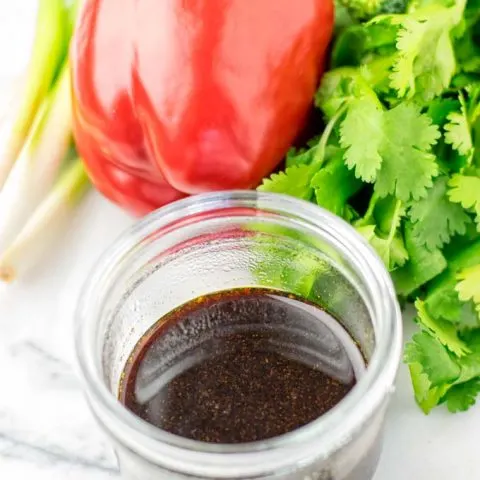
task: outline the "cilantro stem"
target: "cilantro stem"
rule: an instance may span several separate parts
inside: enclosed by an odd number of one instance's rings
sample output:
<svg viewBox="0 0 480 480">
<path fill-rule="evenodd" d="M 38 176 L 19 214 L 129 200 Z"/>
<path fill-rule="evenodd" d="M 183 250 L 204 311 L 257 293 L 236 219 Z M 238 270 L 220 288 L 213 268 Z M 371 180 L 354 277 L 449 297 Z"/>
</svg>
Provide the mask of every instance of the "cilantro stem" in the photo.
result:
<svg viewBox="0 0 480 480">
<path fill-rule="evenodd" d="M 323 164 L 325 157 L 326 148 L 329 139 L 337 123 L 341 117 L 346 111 L 348 107 L 349 103 L 345 102 L 337 111 L 333 117 L 329 121 L 323 132 L 317 147 L 313 160 L 311 164 L 319 167 Z"/>
<path fill-rule="evenodd" d="M 375 209 L 377 202 L 380 198 L 377 192 L 374 192 L 371 197 L 369 203 L 368 208 L 364 216 L 355 223 L 355 226 L 359 227 L 364 226 L 370 224 L 373 218 L 374 209 Z"/>
<path fill-rule="evenodd" d="M 392 217 L 392 221 L 390 231 L 388 236 L 387 241 L 390 244 L 393 240 L 397 231 L 400 221 L 402 209 L 401 210 L 402 205 L 402 201 L 401 200 L 397 200 L 395 206 L 394 212 Z"/>
</svg>

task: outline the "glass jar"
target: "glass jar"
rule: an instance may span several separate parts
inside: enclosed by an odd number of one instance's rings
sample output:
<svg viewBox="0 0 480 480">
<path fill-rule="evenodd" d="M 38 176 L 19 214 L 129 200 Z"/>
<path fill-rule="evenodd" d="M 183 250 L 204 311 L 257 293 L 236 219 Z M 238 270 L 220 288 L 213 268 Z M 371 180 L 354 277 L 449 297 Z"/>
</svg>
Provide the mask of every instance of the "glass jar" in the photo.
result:
<svg viewBox="0 0 480 480">
<path fill-rule="evenodd" d="M 381 261 L 367 243 L 345 222 L 315 205 L 286 196 L 248 191 L 207 194 L 189 198 L 162 208 L 140 221 L 110 248 L 89 278 L 79 302 L 76 323 L 76 349 L 90 407 L 98 421 L 114 443 L 123 479 L 141 480 L 226 479 L 329 480 L 367 480 L 372 478 L 378 461 L 384 416 L 401 355 L 401 317 L 392 283 Z M 152 426 L 135 416 L 118 401 L 118 388 L 125 362 L 140 338 L 161 317 L 176 307 L 201 295 L 228 289 L 253 286 L 267 287 L 297 294 L 322 305 L 339 320 L 360 346 L 369 366 L 354 388 L 338 405 L 316 420 L 290 433 L 260 442 L 232 445 L 210 444 L 179 437 Z"/>
</svg>

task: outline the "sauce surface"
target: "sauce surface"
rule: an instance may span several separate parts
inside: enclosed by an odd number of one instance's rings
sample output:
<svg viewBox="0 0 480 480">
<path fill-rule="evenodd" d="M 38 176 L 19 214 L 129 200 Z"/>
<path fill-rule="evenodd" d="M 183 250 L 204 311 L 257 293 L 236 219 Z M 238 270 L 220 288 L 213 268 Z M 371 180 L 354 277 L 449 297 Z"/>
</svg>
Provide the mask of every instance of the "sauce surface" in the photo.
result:
<svg viewBox="0 0 480 480">
<path fill-rule="evenodd" d="M 263 440 L 292 431 L 318 418 L 341 401 L 348 393 L 365 367 L 363 358 L 356 344 L 337 320 L 320 308 L 295 296 L 265 289 L 249 288 L 225 291 L 198 298 L 176 309 L 159 320 L 138 343 L 126 365 L 120 389 L 120 399 L 128 409 L 149 423 L 171 433 L 203 442 L 232 444 Z"/>
</svg>

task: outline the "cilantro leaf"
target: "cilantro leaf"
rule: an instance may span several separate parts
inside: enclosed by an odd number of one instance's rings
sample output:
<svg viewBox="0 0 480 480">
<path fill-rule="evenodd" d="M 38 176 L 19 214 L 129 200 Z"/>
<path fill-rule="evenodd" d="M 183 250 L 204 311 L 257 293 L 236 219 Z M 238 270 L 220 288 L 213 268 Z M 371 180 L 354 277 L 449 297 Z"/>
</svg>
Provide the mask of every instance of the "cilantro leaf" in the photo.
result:
<svg viewBox="0 0 480 480">
<path fill-rule="evenodd" d="M 419 109 L 413 105 L 402 104 L 385 113 L 384 134 L 382 149 L 383 162 L 374 188 L 382 197 L 391 194 L 404 201 L 421 198 L 426 195 L 426 189 L 432 186 L 432 177 L 437 176 L 438 168 L 434 155 L 430 153 L 431 148 L 436 142 L 439 137 L 438 127 L 432 125 L 429 116 L 420 113 Z"/>
<path fill-rule="evenodd" d="M 447 120 L 448 115 L 453 112 L 458 110 L 460 105 L 458 100 L 450 98 L 445 98 L 437 97 L 429 103 L 427 112 L 432 120 L 433 124 L 443 127 Z"/>
<path fill-rule="evenodd" d="M 433 336 L 424 331 L 416 334 L 407 345 L 405 352 L 405 361 L 409 364 L 409 368 L 416 401 L 425 413 L 429 413 L 436 405 L 446 402 L 450 411 L 464 411 L 474 404 L 476 397 L 479 392 L 476 382 L 480 381 L 480 328 L 464 338 L 473 353 L 458 358 L 449 353 Z"/>
<path fill-rule="evenodd" d="M 422 365 L 414 362 L 409 364 L 409 369 L 416 402 L 426 415 L 436 406 L 437 406 L 449 388 L 450 385 L 432 386 L 427 374 L 423 372 Z"/>
<path fill-rule="evenodd" d="M 455 289 L 456 283 L 455 277 L 449 272 L 451 282 L 442 284 L 440 287 L 429 288 L 429 293 L 425 300 L 425 304 L 432 316 L 444 319 L 456 325 L 457 328 L 473 328 L 479 326 L 479 320 L 473 302 L 464 302 L 460 300 L 458 293 Z"/>
<path fill-rule="evenodd" d="M 316 135 L 301 150 L 293 149 L 287 154 L 285 170 L 266 179 L 258 189 L 289 194 L 312 202 L 335 213 L 353 225 L 373 246 L 391 273 L 398 294 L 415 302 L 418 311 L 416 322 L 420 329 L 408 344 L 405 353 L 417 402 L 425 413 L 443 402 L 450 411 L 463 411 L 473 405 L 480 390 L 480 69 L 480 0 L 414 0 L 403 14 L 378 15 L 367 22 L 347 22 L 336 34 L 331 54 L 331 70 L 326 72 L 315 98 L 315 106 L 322 111 L 328 125 L 311 123 Z M 307 250 L 293 253 L 279 248 L 277 265 L 264 265 L 257 273 L 308 298 L 321 293 L 332 277 Z M 343 293 L 328 301 L 334 312 L 343 312 Z M 274 241 L 264 247 L 267 254 L 276 246 Z"/>
<path fill-rule="evenodd" d="M 366 98 L 361 98 L 352 101 L 349 106 L 347 115 L 341 126 L 340 143 L 343 148 L 347 149 L 345 157 L 345 162 L 350 169 L 355 169 L 356 176 L 366 182 L 373 182 L 382 163 L 382 157 L 379 151 L 381 147 L 383 138 L 383 121 L 384 115 L 380 106 Z"/>
<path fill-rule="evenodd" d="M 447 251 L 448 267 L 445 271 L 429 284 L 426 292 L 425 303 L 426 307 L 433 317 L 445 319 L 455 324 L 458 329 L 473 328 L 479 326 L 479 318 L 475 310 L 474 304 L 471 300 L 463 301 L 460 298 L 457 290 L 458 278 L 459 273 L 480 263 L 480 241 L 469 242 L 465 246 L 462 242 L 462 238 L 457 238 L 452 241 L 450 251 Z"/>
<path fill-rule="evenodd" d="M 440 249 L 428 250 L 413 234 L 413 227 L 411 222 L 406 222 L 404 228 L 404 235 L 406 248 L 409 256 L 409 261 L 402 268 L 391 273 L 398 293 L 401 295 L 407 296 L 411 294 L 420 287 L 444 271 L 447 267 L 447 262 Z"/>
<path fill-rule="evenodd" d="M 295 166 L 307 165 L 311 163 L 314 157 L 317 148 L 301 149 L 297 149 L 292 147 L 287 154 L 285 159 L 287 168 Z"/>
<path fill-rule="evenodd" d="M 470 160 L 473 155 L 473 143 L 469 121 L 464 96 L 460 93 L 459 98 L 461 107 L 460 111 L 454 111 L 449 113 L 447 117 L 448 121 L 444 126 L 445 132 L 445 142 L 451 145 L 461 155 L 466 157 Z"/>
<path fill-rule="evenodd" d="M 428 332 L 422 331 L 414 335 L 411 342 L 406 345 L 404 359 L 409 364 L 420 364 L 423 370 L 432 386 L 440 386 L 444 384 L 452 383 L 459 378 L 461 369 L 452 356 L 440 342 Z"/>
<path fill-rule="evenodd" d="M 391 197 L 384 199 L 378 199 L 378 196 L 371 199 L 370 211 L 371 209 L 371 214 L 367 212 L 367 216 L 357 222 L 356 226 L 357 230 L 372 246 L 377 252 L 390 272 L 404 265 L 408 258 L 408 253 L 405 247 L 402 235 L 398 230 L 405 210 L 401 202 Z"/>
<path fill-rule="evenodd" d="M 334 158 L 329 161 L 326 166 L 320 169 L 312 178 L 311 185 L 314 190 L 316 203 L 320 206 L 342 217 L 346 217 L 348 213 L 347 208 L 347 200 L 361 188 L 362 184 L 355 176 L 352 171 L 347 168 L 343 160 L 343 150 L 337 149 Z"/>
<path fill-rule="evenodd" d="M 477 395 L 480 393 L 480 378 L 475 378 L 467 382 L 456 385 L 449 389 L 445 395 L 443 400 L 446 402 L 448 410 L 453 413 L 467 410 L 475 404 Z"/>
<path fill-rule="evenodd" d="M 463 383 L 469 381 L 474 378 L 480 377 L 480 352 L 474 352 L 458 360 L 461 368 L 461 374 L 459 378 L 455 383 Z"/>
<path fill-rule="evenodd" d="M 458 336 L 455 326 L 451 323 L 440 318 L 435 318 L 431 316 L 427 310 L 424 301 L 418 300 L 414 303 L 418 313 L 416 320 L 422 328 L 427 330 L 442 344 L 459 357 L 463 356 L 470 352 L 468 347 Z"/>
<path fill-rule="evenodd" d="M 473 210 L 476 215 L 476 221 L 480 228 L 480 177 L 457 174 L 453 175 L 448 184 L 450 188 L 448 194 L 451 202 L 458 203 L 466 210 Z"/>
<path fill-rule="evenodd" d="M 315 171 L 310 165 L 300 165 L 287 168 L 285 172 L 273 173 L 270 178 L 264 179 L 262 184 L 258 188 L 259 191 L 280 193 L 291 195 L 298 198 L 306 200 L 310 200 L 313 194 L 313 190 L 310 183 Z"/>
<path fill-rule="evenodd" d="M 457 286 L 456 289 L 459 295 L 460 300 L 465 302 L 471 300 L 475 303 L 477 311 L 480 316 L 480 264 L 464 269 L 458 274 L 458 278 L 460 281 Z"/>
<path fill-rule="evenodd" d="M 403 243 L 403 240 L 400 235 L 396 234 L 390 237 L 384 238 L 377 233 L 375 225 L 367 225 L 365 226 L 357 227 L 357 231 L 369 242 L 376 251 L 386 266 L 390 271 L 394 270 L 396 267 L 404 265 L 408 258 L 408 254 Z"/>
<path fill-rule="evenodd" d="M 448 176 L 441 176 L 436 179 L 432 187 L 428 191 L 426 197 L 412 204 L 410 211 L 410 217 L 413 223 L 413 235 L 420 244 L 425 245 L 430 251 L 441 247 L 450 240 L 453 235 L 458 234 L 463 235 L 466 231 L 466 226 L 471 220 L 460 205 L 450 202 L 447 195 L 447 190 Z"/>
<path fill-rule="evenodd" d="M 432 124 L 430 118 L 413 105 L 401 104 L 391 110 L 383 111 L 374 103 L 365 98 L 353 102 L 349 107 L 347 115 L 341 126 L 340 140 L 341 146 L 347 150 L 345 160 L 348 167 L 354 169 L 357 177 L 367 182 L 372 182 L 376 180 L 375 189 L 381 196 L 393 195 L 404 201 L 424 197 L 427 189 L 432 185 L 432 178 L 438 174 L 438 167 L 431 149 L 440 135 L 437 127 Z"/>
<path fill-rule="evenodd" d="M 377 97 L 375 93 L 357 69 L 345 67 L 336 69 L 326 73 L 323 77 L 320 87 L 315 97 L 315 105 L 322 110 L 326 117 L 330 119 L 335 115 L 342 106 L 360 98 L 366 98 L 378 103 Z"/>
<path fill-rule="evenodd" d="M 410 15 L 394 15 L 390 16 L 392 24 L 397 24 L 400 28 L 397 39 L 397 45 L 398 53 L 391 76 L 392 87 L 398 92 L 398 96 L 418 99 L 423 102 L 430 101 L 448 87 L 456 69 L 456 63 L 451 34 L 452 29 L 461 21 L 463 8 L 459 3 L 449 8 L 438 4 L 419 9 Z"/>
<path fill-rule="evenodd" d="M 462 338 L 468 345 L 471 351 L 475 353 L 476 354 L 480 354 L 480 328 L 476 328 L 478 329 L 469 330 L 463 333 L 462 334 Z"/>
<path fill-rule="evenodd" d="M 381 198 L 377 197 L 373 199 L 375 203 L 373 211 L 373 217 L 380 231 L 386 235 L 392 234 L 392 231 L 398 231 L 401 225 L 401 222 L 406 213 L 406 209 L 403 203 L 391 196 Z"/>
<path fill-rule="evenodd" d="M 464 20 L 460 34 L 456 36 L 455 47 L 456 57 L 459 71 L 477 73 L 480 69 L 480 46 L 477 39 L 480 21 L 480 6 L 478 1 L 468 0 L 464 16 Z"/>
</svg>

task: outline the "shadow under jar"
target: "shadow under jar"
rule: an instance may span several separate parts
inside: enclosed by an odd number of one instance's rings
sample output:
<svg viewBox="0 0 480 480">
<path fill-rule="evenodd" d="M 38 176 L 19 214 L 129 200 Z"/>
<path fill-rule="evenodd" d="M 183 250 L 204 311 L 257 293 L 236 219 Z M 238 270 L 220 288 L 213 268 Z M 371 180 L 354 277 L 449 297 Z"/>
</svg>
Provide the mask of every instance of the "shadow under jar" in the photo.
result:
<svg viewBox="0 0 480 480">
<path fill-rule="evenodd" d="M 77 354 L 89 402 L 94 414 L 115 445 L 122 478 L 143 480 L 218 479 L 340 480 L 371 480 L 378 462 L 385 411 L 391 392 L 401 353 L 401 317 L 391 281 L 378 256 L 346 222 L 315 206 L 286 196 L 245 191 L 208 194 L 183 200 L 152 213 L 121 237 L 104 256 L 89 279 L 78 305 L 76 332 Z M 222 421 L 231 416 L 233 425 L 222 434 L 203 421 L 204 431 L 193 433 L 177 420 L 189 413 L 194 421 L 200 410 L 198 391 L 221 377 L 250 379 L 265 391 L 265 385 L 280 392 L 268 411 L 245 420 L 244 404 L 237 405 Z M 303 375 L 307 383 L 297 392 L 302 397 L 309 395 L 313 402 L 301 402 L 302 408 L 315 403 L 315 391 L 332 378 L 341 379 L 345 389 L 325 411 L 311 410 L 295 424 L 266 433 L 259 423 L 264 416 L 275 420 L 275 404 L 289 390 L 285 378 Z M 170 403 L 169 418 L 150 418 L 128 393 L 129 381 L 133 382 L 130 393 L 138 391 L 147 396 L 153 384 L 159 390 L 175 381 L 177 393 L 193 395 L 193 403 Z M 259 381 L 266 371 L 252 361 L 251 352 L 262 353 L 261 362 L 274 362 L 285 374 Z M 320 373 L 306 367 L 320 364 L 324 367 Z M 156 405 L 164 405 L 165 394 L 155 398 Z M 244 416 L 235 428 L 235 412 Z M 153 381 L 140 385 L 154 371 Z M 288 412 L 288 401 L 277 410 Z M 256 305 L 255 315 L 248 309 Z"/>
</svg>

